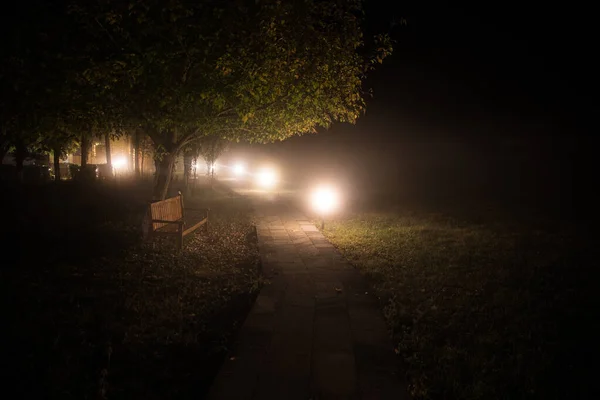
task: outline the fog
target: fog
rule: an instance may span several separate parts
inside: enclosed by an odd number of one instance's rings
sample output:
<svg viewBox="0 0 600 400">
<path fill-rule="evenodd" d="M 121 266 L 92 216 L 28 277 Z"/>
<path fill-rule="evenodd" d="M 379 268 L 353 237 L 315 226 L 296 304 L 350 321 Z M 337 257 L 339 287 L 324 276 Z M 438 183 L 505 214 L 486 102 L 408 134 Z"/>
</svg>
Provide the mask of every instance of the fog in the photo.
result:
<svg viewBox="0 0 600 400">
<path fill-rule="evenodd" d="M 531 45 L 537 36 L 524 21 L 510 32 L 502 20 L 492 24 L 488 18 L 449 17 L 440 11 L 434 19 L 430 13 L 415 14 L 405 29 L 397 32 L 394 54 L 366 80 L 365 88 L 373 88 L 373 98 L 367 98 L 366 114 L 355 125 L 335 124 L 328 130 L 267 145 L 234 145 L 223 158 L 223 163 L 245 158 L 256 165 L 269 164 L 278 167 L 287 187 L 301 189 L 319 182 L 332 182 L 341 187 L 350 198 L 359 202 L 378 200 L 391 203 L 411 200 L 419 202 L 473 204 L 492 202 L 506 207 L 548 211 L 566 216 L 583 215 L 590 210 L 594 200 L 588 192 L 595 181 L 593 140 L 588 131 L 592 114 L 590 102 L 578 95 L 577 88 L 586 87 L 582 67 L 573 65 L 566 59 L 557 60 L 553 52 L 538 46 L 534 52 Z M 385 20 L 389 13 L 381 11 Z"/>
<path fill-rule="evenodd" d="M 466 205 L 473 203 L 491 202 L 508 207 L 522 207 L 570 214 L 583 205 L 578 195 L 590 183 L 583 178 L 591 172 L 586 166 L 590 153 L 579 139 L 560 134 L 551 126 L 523 124 L 501 126 L 495 125 L 464 128 L 474 131 L 467 135 L 458 135 L 450 127 L 446 130 L 419 121 L 401 120 L 395 121 L 378 116 L 360 120 L 356 126 L 338 125 L 329 130 L 268 145 L 235 145 L 223 158 L 224 163 L 244 160 L 252 166 L 269 165 L 278 168 L 282 180 L 288 188 L 301 189 L 325 182 L 339 186 L 354 202 L 375 200 L 394 203 L 407 200 L 437 203 L 442 202 L 462 202 Z M 577 185 L 575 175 L 581 180 Z"/>
</svg>

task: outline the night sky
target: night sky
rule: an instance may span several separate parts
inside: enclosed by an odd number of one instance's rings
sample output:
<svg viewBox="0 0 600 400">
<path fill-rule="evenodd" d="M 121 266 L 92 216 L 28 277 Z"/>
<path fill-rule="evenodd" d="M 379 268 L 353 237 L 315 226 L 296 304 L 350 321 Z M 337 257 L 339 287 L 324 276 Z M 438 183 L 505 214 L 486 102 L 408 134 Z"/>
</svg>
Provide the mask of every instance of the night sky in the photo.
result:
<svg viewBox="0 0 600 400">
<path fill-rule="evenodd" d="M 423 109 L 421 102 L 430 104 L 429 110 L 436 114 L 443 110 L 460 117 L 464 114 L 476 114 L 499 118 L 546 119 L 550 115 L 562 114 L 554 123 L 566 123 L 579 109 L 582 98 L 590 94 L 588 80 L 592 69 L 592 45 L 591 27 L 580 14 L 584 14 L 586 10 L 572 10 L 544 7 L 512 7 L 505 1 L 500 9 L 472 9 L 433 7 L 427 10 L 388 11 L 382 15 L 407 14 L 408 27 L 395 31 L 394 37 L 397 41 L 396 54 L 375 79 L 374 85 L 385 99 L 410 108 L 411 99 L 417 113 Z M 404 88 L 409 96 L 391 95 L 383 89 L 392 85 L 400 91 Z M 379 13 L 373 13 L 371 19 L 381 25 L 380 13 L 386 9 L 381 7 Z M 371 8 L 379 9 L 375 3 Z"/>
<path fill-rule="evenodd" d="M 501 3 L 494 8 L 485 3 L 480 9 L 430 5 L 416 7 L 372 1 L 366 3 L 367 33 L 388 31 L 393 20 L 407 19 L 407 26 L 395 26 L 391 34 L 396 42 L 394 53 L 364 84 L 374 90 L 374 97 L 368 100 L 367 112 L 356 125 L 338 124 L 318 134 L 294 138 L 274 145 L 234 148 L 227 158 L 238 158 L 250 150 L 258 154 L 257 158 L 280 163 L 288 180 L 310 182 L 318 176 L 325 180 L 337 181 L 356 192 L 377 192 L 445 199 L 456 198 L 487 199 L 537 208 L 551 208 L 571 212 L 590 200 L 586 193 L 593 178 L 590 122 L 594 111 L 591 96 L 593 62 L 590 15 L 583 9 Z"/>
</svg>

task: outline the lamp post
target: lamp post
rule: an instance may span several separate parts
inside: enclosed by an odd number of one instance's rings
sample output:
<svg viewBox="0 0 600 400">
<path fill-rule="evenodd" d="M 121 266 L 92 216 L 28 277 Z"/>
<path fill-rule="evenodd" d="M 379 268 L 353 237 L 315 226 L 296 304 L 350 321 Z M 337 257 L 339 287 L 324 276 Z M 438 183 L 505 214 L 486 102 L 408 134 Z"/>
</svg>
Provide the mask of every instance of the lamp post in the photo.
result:
<svg viewBox="0 0 600 400">
<path fill-rule="evenodd" d="M 334 188 L 327 186 L 322 186 L 315 189 L 312 193 L 311 200 L 313 209 L 317 212 L 321 220 L 321 230 L 325 230 L 325 217 L 337 209 L 339 205 L 339 196 L 337 192 Z"/>
</svg>

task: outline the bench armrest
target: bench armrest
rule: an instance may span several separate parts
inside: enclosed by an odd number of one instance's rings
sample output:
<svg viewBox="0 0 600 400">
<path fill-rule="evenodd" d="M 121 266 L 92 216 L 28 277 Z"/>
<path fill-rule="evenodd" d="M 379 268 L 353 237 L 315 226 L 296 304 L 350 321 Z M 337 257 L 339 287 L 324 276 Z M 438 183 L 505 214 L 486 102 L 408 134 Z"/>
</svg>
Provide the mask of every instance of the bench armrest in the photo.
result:
<svg viewBox="0 0 600 400">
<path fill-rule="evenodd" d="M 161 220 L 152 220 L 152 223 L 163 223 L 178 224 L 182 224 L 185 222 L 182 220 L 173 221 Z"/>
</svg>

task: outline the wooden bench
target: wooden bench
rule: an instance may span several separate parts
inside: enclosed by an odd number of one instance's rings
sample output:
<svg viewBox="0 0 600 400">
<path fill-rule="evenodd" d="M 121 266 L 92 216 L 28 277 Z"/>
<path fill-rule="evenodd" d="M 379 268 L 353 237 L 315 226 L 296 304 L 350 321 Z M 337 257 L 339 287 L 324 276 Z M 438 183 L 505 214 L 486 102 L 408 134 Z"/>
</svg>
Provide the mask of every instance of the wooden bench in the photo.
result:
<svg viewBox="0 0 600 400">
<path fill-rule="evenodd" d="M 186 227 L 184 215 L 184 206 L 182 193 L 181 192 L 176 196 L 163 200 L 150 203 L 148 211 L 146 232 L 149 239 L 159 236 L 176 236 L 178 250 L 182 248 L 183 238 L 203 225 L 208 231 L 208 209 L 198 210 L 205 212 L 205 217 L 191 227 Z"/>
</svg>

